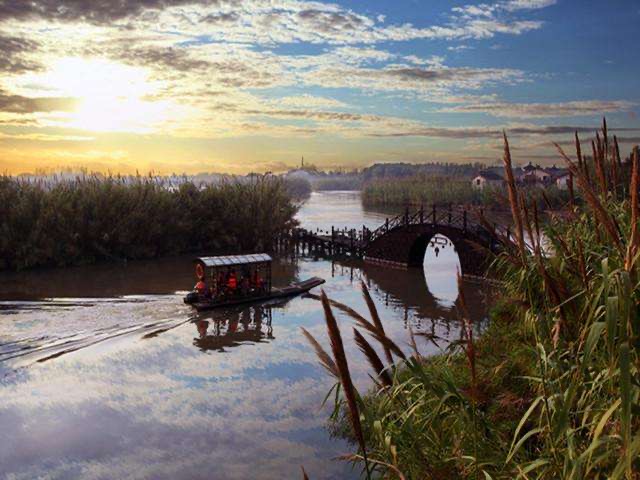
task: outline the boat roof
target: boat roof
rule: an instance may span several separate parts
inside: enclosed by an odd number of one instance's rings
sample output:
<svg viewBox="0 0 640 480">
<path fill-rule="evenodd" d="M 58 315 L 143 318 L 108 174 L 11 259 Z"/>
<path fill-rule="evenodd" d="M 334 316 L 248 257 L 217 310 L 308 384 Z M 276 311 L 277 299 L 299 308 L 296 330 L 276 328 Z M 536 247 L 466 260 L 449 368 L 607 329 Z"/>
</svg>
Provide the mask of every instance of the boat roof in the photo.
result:
<svg viewBox="0 0 640 480">
<path fill-rule="evenodd" d="M 196 261 L 203 263 L 207 267 L 216 267 L 264 263 L 271 262 L 272 258 L 267 254 L 262 253 L 260 254 L 237 255 L 202 257 L 196 259 Z"/>
</svg>

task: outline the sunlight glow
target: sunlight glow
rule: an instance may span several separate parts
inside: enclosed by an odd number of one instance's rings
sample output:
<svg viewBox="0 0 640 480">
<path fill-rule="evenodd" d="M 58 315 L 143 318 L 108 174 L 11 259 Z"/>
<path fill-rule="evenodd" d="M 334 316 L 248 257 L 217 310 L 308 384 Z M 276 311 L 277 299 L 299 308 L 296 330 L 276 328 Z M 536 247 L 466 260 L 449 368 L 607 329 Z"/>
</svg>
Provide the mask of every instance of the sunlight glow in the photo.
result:
<svg viewBox="0 0 640 480">
<path fill-rule="evenodd" d="M 167 120 L 169 113 L 175 116 L 175 109 L 169 101 L 149 101 L 144 98 L 158 91 L 160 85 L 149 80 L 147 70 L 99 59 L 66 58 L 56 61 L 49 71 L 36 80 L 37 84 L 45 85 L 47 89 L 59 95 L 77 98 L 79 102 L 77 107 L 66 116 L 66 126 L 85 130 L 102 132 L 113 131 L 143 133 L 152 131 L 154 127 Z"/>
</svg>

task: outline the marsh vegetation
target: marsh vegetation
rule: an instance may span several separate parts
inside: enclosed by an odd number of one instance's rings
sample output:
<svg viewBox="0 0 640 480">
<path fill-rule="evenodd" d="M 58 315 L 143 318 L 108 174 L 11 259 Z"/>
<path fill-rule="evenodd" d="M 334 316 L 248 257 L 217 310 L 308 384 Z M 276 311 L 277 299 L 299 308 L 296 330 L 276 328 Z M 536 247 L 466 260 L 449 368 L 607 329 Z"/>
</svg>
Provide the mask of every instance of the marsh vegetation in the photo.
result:
<svg viewBox="0 0 640 480">
<path fill-rule="evenodd" d="M 584 158 L 576 135 L 576 154 L 572 159 L 558 146 L 559 152 L 576 180 L 565 215 L 542 222 L 536 206 L 515 186 L 509 145 L 505 137 L 504 161 L 508 196 L 515 229 L 515 242 L 500 237 L 504 247 L 493 264 L 504 285 L 489 328 L 479 337 L 476 321 L 468 314 L 462 292 L 456 301 L 462 327 L 460 338 L 436 357 L 423 357 L 414 341 L 409 352 L 389 338 L 365 285 L 363 291 L 370 314 L 366 317 L 345 305 L 322 296 L 332 353 L 327 353 L 315 339 L 309 338 L 326 370 L 336 379 L 334 417 L 357 445 L 357 451 L 345 458 L 361 464 L 364 478 L 376 472 L 386 478 L 413 479 L 513 479 L 637 478 L 640 470 L 640 380 L 639 273 L 640 241 L 638 191 L 640 185 L 638 149 L 633 152 L 631 165 L 622 163 L 607 135 L 606 125 L 594 143 L 592 161 Z M 340 328 L 333 313 L 336 309 L 355 319 L 354 338 L 371 366 L 376 388 L 363 395 L 352 384 L 342 340 L 347 328 Z"/>
<path fill-rule="evenodd" d="M 124 178 L 84 175 L 75 179 L 49 184 L 22 181 L 8 176 L 0 177 L 0 268 L 16 270 L 42 266 L 59 266 L 85 264 L 103 260 L 124 260 L 150 258 L 192 251 L 220 252 L 230 250 L 241 252 L 268 249 L 278 234 L 292 227 L 297 207 L 292 203 L 290 190 L 282 179 L 258 176 L 246 182 L 226 181 L 213 185 L 199 185 L 189 182 L 173 185 L 151 177 Z"/>
</svg>

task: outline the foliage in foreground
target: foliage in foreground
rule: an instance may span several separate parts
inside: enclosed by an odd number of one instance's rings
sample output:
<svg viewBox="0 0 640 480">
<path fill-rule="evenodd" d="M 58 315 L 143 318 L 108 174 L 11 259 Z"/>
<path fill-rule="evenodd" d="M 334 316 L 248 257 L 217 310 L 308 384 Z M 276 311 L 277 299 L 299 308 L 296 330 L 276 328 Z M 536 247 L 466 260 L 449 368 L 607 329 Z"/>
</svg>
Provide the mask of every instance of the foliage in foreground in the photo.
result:
<svg viewBox="0 0 640 480">
<path fill-rule="evenodd" d="M 451 346 L 453 351 L 435 358 L 422 358 L 416 347 L 410 357 L 388 338 L 364 285 L 371 321 L 345 306 L 322 297 L 328 325 L 333 323 L 332 305 L 355 318 L 361 330 L 373 337 L 384 354 L 384 362 L 370 343 L 356 328 L 353 335 L 375 372 L 377 389 L 362 398 L 345 379 L 348 375 L 347 359 L 339 355 L 342 340 L 334 327 L 329 329 L 333 358 L 314 343 L 323 365 L 339 380 L 337 387 L 347 399 L 347 410 L 360 451 L 347 457 L 363 464 L 366 477 L 374 470 L 385 478 L 438 479 L 462 478 L 529 479 L 640 478 L 640 363 L 638 258 L 640 254 L 638 152 L 634 151 L 630 186 L 622 181 L 624 166 L 609 145 L 605 124 L 604 135 L 594 143 L 594 165 L 587 167 L 577 142 L 577 161 L 570 160 L 558 146 L 586 203 L 578 209 L 571 200 L 569 219 L 554 218 L 544 227 L 538 219 L 537 209 L 526 201 L 513 182 L 509 147 L 505 137 L 505 168 L 517 242 L 512 243 L 503 238 L 504 252 L 496 262 L 505 282 L 504 309 L 478 342 L 474 338 L 474 327 L 460 295 L 458 302 L 463 326 L 461 340 Z"/>
<path fill-rule="evenodd" d="M 284 181 L 276 178 L 256 177 L 250 182 L 228 182 L 200 187 L 190 183 L 173 186 L 149 177 L 139 177 L 133 180 L 116 177 L 105 178 L 86 176 L 48 186 L 20 181 L 4 175 L 0 180 L 0 268 L 21 269 L 39 266 L 58 266 L 90 263 L 100 260 L 150 258 L 189 251 L 223 251 L 231 248 L 234 252 L 268 249 L 275 236 L 293 225 L 296 208 L 292 203 Z"/>
</svg>

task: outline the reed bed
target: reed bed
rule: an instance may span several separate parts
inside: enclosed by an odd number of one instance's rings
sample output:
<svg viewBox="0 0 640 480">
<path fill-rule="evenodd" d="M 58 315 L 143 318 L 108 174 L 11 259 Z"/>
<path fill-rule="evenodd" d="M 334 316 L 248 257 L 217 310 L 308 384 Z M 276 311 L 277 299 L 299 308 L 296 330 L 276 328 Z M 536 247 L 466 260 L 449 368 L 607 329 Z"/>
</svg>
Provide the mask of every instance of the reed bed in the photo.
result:
<svg viewBox="0 0 640 480">
<path fill-rule="evenodd" d="M 297 178 L 285 178 L 284 180 L 287 191 L 291 198 L 297 201 L 303 201 L 309 198 L 311 194 L 312 190 L 312 185 L 308 180 L 301 178 Z"/>
<path fill-rule="evenodd" d="M 197 186 L 192 183 L 172 185 L 151 177 L 124 178 L 84 175 L 73 180 L 46 184 L 21 181 L 9 176 L 0 176 L 0 269 L 16 270 L 42 266 L 59 266 L 85 264 L 105 260 L 144 259 L 190 251 L 207 252 L 242 252 L 269 249 L 276 235 L 293 226 L 296 211 L 284 182 L 276 178 L 260 177 L 244 182 L 228 180 L 216 185 Z"/>
<path fill-rule="evenodd" d="M 447 176 L 416 175 L 411 177 L 373 180 L 365 184 L 362 190 L 362 201 L 365 206 L 372 207 L 383 207 L 387 206 L 398 207 L 408 206 L 457 204 L 480 205 L 490 208 L 503 208 L 505 204 L 505 189 L 497 187 L 488 187 L 482 190 L 473 189 L 470 179 Z M 561 191 L 554 186 L 544 188 L 529 188 L 525 190 L 527 197 L 536 202 L 541 210 L 548 207 L 555 208 L 563 206 L 569 199 L 568 192 Z"/>
<path fill-rule="evenodd" d="M 510 181 L 508 194 L 514 222 L 521 234 L 516 234 L 516 245 L 506 244 L 493 265 L 506 284 L 488 330 L 478 339 L 474 337 L 474 323 L 466 311 L 462 294 L 457 301 L 461 322 L 461 336 L 439 356 L 424 358 L 413 340 L 409 356 L 386 336 L 372 301 L 368 303 L 372 321 L 344 305 L 322 298 L 327 318 L 334 307 L 356 321 L 355 339 L 371 366 L 376 388 L 362 397 L 355 389 L 346 405 L 337 396 L 336 404 L 361 421 L 347 430 L 358 439 L 358 451 L 344 457 L 363 464 L 381 478 L 418 479 L 640 479 L 640 289 L 638 274 L 640 247 L 638 191 L 640 184 L 640 160 L 637 148 L 629 165 L 620 161 L 616 141 L 609 138 L 605 122 L 593 145 L 593 159 L 584 159 L 578 146 L 574 159 L 558 148 L 574 179 L 571 191 L 585 200 L 579 207 L 573 201 L 569 214 L 541 222 L 536 206 Z M 510 179 L 512 155 L 505 137 L 504 161 L 506 177 Z M 332 346 L 342 341 L 334 325 L 328 331 Z M 339 375 L 341 389 L 354 388 Z M 362 332 L 374 340 L 373 347 Z M 375 351 L 386 352 L 383 360 Z"/>
</svg>

